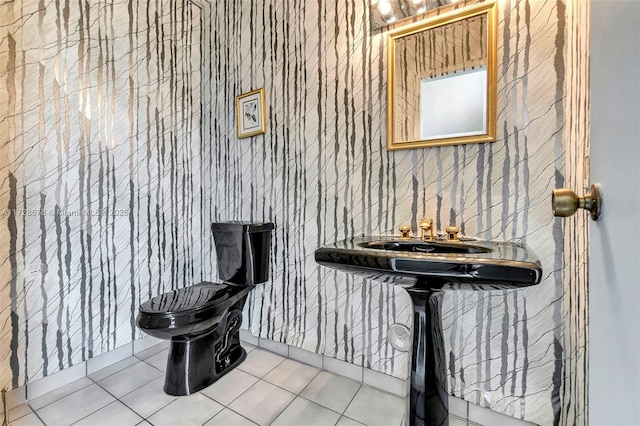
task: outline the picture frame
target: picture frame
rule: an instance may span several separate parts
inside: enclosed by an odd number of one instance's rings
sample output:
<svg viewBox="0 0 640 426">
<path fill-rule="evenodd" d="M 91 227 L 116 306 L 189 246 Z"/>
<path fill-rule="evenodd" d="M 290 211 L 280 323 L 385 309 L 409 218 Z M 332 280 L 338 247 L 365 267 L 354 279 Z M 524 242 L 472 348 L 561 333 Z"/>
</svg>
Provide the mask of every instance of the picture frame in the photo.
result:
<svg viewBox="0 0 640 426">
<path fill-rule="evenodd" d="M 236 96 L 237 124 L 238 138 L 240 139 L 266 133 L 266 121 L 265 92 L 264 87 L 256 90 Z"/>
</svg>

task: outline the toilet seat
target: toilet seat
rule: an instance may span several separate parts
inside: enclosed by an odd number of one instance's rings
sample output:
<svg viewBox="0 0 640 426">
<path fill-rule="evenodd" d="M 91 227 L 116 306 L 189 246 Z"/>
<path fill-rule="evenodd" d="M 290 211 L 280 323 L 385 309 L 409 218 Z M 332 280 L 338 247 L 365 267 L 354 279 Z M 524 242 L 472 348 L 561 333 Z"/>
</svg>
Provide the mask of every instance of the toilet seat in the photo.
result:
<svg viewBox="0 0 640 426">
<path fill-rule="evenodd" d="M 183 288 L 164 293 L 149 300 L 142 304 L 139 310 L 138 325 L 147 331 L 160 330 L 184 333 L 196 333 L 216 325 L 219 321 L 221 316 L 225 314 L 228 308 L 249 292 L 255 286 L 239 286 L 207 282 L 203 282 L 196 285 Z"/>
</svg>

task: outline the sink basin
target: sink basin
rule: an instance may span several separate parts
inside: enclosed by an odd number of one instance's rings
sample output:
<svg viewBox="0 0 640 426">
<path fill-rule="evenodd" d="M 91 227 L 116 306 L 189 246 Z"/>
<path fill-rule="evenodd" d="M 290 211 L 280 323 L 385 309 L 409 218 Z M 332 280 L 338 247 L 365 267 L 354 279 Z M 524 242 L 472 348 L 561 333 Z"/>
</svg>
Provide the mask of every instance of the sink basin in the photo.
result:
<svg viewBox="0 0 640 426">
<path fill-rule="evenodd" d="M 374 279 L 399 285 L 441 290 L 457 289 L 481 290 L 518 288 L 538 284 L 541 279 L 542 270 L 539 261 L 533 252 L 524 245 L 519 243 L 484 241 L 462 242 L 436 241 L 427 243 L 418 239 L 404 239 L 393 237 L 358 237 L 319 248 L 315 251 L 315 259 L 321 265 Z"/>
<path fill-rule="evenodd" d="M 491 249 L 482 246 L 467 244 L 450 243 L 437 241 L 431 242 L 426 241 L 404 240 L 378 240 L 359 243 L 360 247 L 367 249 L 389 250 L 396 251 L 422 253 L 445 253 L 449 254 L 462 253 L 490 253 Z"/>
</svg>

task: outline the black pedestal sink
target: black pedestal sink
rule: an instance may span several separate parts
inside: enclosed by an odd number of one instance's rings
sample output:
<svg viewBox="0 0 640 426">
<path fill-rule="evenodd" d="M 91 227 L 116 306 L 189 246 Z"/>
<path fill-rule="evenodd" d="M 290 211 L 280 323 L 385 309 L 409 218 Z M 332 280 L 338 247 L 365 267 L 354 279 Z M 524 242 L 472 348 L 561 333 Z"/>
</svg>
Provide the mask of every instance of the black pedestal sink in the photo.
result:
<svg viewBox="0 0 640 426">
<path fill-rule="evenodd" d="M 541 279 L 542 270 L 536 255 L 523 244 L 491 241 L 457 242 L 438 241 L 430 242 L 417 239 L 386 237 L 358 237 L 320 248 L 315 251 L 315 259 L 319 264 L 332 268 L 401 286 L 406 289 L 413 301 L 414 313 L 409 422 L 410 426 L 447 426 L 449 422 L 444 346 L 441 318 L 441 304 L 443 291 L 460 290 L 483 290 L 516 289 L 538 284 Z"/>
</svg>

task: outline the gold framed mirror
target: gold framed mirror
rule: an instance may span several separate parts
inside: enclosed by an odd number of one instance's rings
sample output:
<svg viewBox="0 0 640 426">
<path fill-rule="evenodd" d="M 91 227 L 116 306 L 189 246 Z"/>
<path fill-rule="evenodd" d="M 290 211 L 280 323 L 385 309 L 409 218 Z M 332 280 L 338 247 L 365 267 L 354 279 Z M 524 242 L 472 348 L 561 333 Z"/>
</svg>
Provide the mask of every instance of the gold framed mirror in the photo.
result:
<svg viewBox="0 0 640 426">
<path fill-rule="evenodd" d="M 487 2 L 476 6 L 452 11 L 416 24 L 394 30 L 388 34 L 387 91 L 387 149 L 392 150 L 495 141 L 497 97 L 497 6 L 495 2 Z"/>
</svg>

